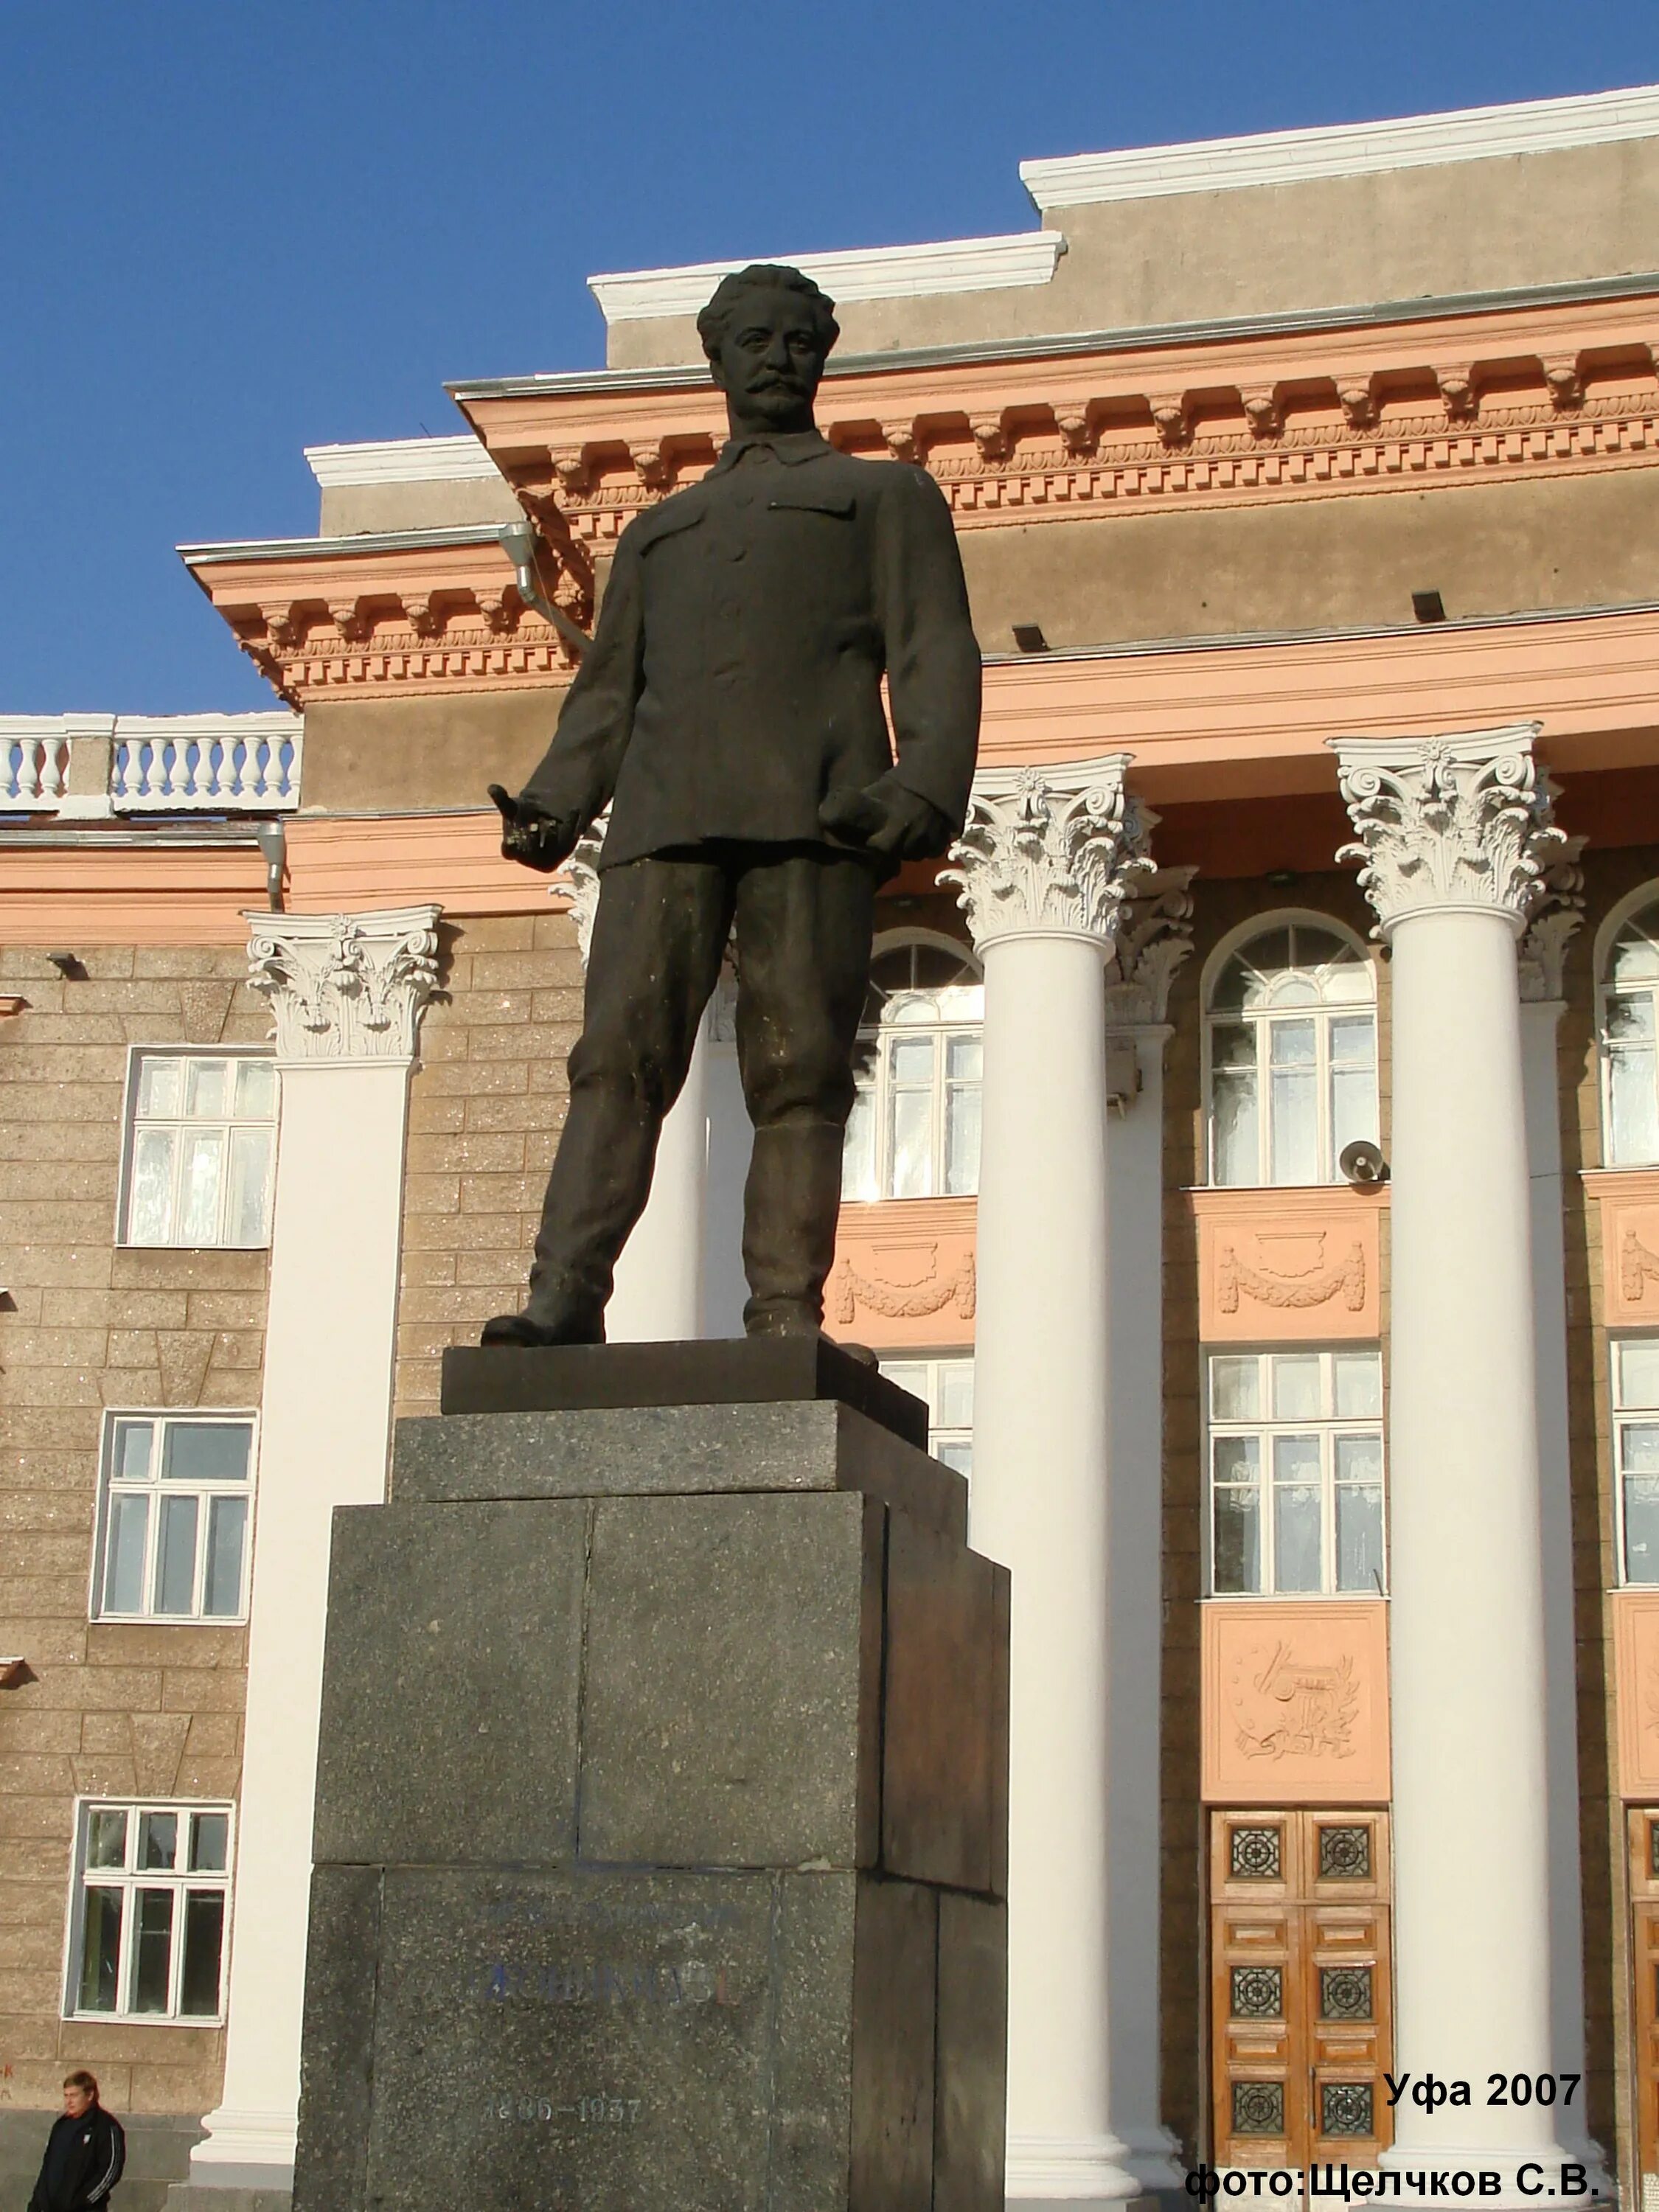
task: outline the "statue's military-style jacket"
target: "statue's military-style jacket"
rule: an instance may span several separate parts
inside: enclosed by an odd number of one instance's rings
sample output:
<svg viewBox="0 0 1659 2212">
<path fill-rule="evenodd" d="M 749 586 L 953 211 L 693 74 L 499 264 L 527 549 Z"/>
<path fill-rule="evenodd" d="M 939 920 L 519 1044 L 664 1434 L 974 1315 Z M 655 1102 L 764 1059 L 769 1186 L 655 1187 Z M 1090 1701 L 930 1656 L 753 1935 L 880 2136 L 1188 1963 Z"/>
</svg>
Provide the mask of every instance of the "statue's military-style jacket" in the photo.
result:
<svg viewBox="0 0 1659 2212">
<path fill-rule="evenodd" d="M 708 839 L 824 842 L 817 809 L 829 791 L 866 787 L 894 764 L 879 687 L 887 676 L 899 781 L 962 826 L 977 748 L 981 667 L 947 502 L 922 469 L 842 456 L 815 431 L 729 442 L 708 477 L 635 520 L 621 536 L 592 643 L 567 696 L 553 743 L 525 790 L 552 814 L 590 820 L 612 800 L 603 866 Z"/>
</svg>

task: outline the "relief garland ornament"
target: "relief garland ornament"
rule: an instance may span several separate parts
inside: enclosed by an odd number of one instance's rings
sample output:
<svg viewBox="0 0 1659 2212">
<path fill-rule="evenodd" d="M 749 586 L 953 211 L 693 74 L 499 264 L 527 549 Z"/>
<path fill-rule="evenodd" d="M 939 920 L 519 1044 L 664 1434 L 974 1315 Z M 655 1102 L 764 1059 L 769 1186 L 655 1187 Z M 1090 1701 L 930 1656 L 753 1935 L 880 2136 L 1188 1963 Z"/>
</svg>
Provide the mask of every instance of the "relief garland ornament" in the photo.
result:
<svg viewBox="0 0 1659 2212">
<path fill-rule="evenodd" d="M 1297 1278 L 1255 1268 L 1238 1260 L 1232 1243 L 1221 1244 L 1217 1258 L 1217 1303 L 1220 1312 L 1230 1315 L 1238 1312 L 1241 1291 L 1257 1303 L 1277 1310 L 1302 1310 L 1325 1304 L 1340 1291 L 1346 1310 L 1356 1313 L 1364 1310 L 1366 1295 L 1366 1273 L 1364 1247 L 1355 1241 L 1344 1259 L 1319 1272 Z"/>
<path fill-rule="evenodd" d="M 969 1249 L 950 1275 L 908 1287 L 865 1276 L 845 1257 L 837 1267 L 830 1293 L 836 1318 L 842 1327 L 853 1324 L 859 1304 L 888 1319 L 915 1319 L 930 1316 L 954 1303 L 961 1319 L 974 1320 L 976 1310 L 976 1281 L 975 1253 Z"/>
<path fill-rule="evenodd" d="M 1378 918 L 1374 934 L 1382 935 L 1407 915 L 1431 908 L 1498 910 L 1523 926 L 1549 893 L 1549 877 L 1563 863 L 1569 840 L 1550 820 L 1550 788 L 1532 754 L 1540 724 L 1525 723 L 1468 735 L 1400 740 L 1336 739 L 1340 787 L 1359 840 L 1340 849 L 1337 859 L 1360 861 L 1359 883 Z"/>
</svg>

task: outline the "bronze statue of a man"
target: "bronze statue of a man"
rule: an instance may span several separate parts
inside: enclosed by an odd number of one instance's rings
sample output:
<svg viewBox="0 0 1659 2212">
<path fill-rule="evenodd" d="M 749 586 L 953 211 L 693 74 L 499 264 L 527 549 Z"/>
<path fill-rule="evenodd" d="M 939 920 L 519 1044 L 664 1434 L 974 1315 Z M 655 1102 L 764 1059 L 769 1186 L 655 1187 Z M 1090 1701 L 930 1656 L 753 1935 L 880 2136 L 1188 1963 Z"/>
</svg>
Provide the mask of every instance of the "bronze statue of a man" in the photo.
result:
<svg viewBox="0 0 1659 2212">
<path fill-rule="evenodd" d="M 836 1237 L 844 1127 L 854 1100 L 853 1055 L 867 981 L 877 886 L 904 860 L 942 854 L 963 828 L 976 755 L 981 669 L 947 502 L 922 469 L 842 455 L 815 428 L 812 400 L 838 331 L 830 301 L 797 270 L 759 264 L 725 278 L 698 319 L 699 335 L 727 403 L 730 437 L 707 477 L 635 519 L 621 536 L 594 638 L 567 696 L 550 749 L 516 800 L 491 787 L 504 818 L 503 853 L 538 870 L 555 870 L 610 802 L 587 973 L 584 1033 L 569 1057 L 569 1110 L 550 1180 L 524 1312 L 489 1322 L 486 1344 L 600 1342 L 616 1261 L 647 1198 L 659 1128 L 684 1082 L 702 1016 L 735 927 L 738 1069 L 756 1137 L 744 1200 L 745 1327 L 750 1334 L 817 1334 Z M 895 749 L 880 696 L 887 678 Z"/>
</svg>

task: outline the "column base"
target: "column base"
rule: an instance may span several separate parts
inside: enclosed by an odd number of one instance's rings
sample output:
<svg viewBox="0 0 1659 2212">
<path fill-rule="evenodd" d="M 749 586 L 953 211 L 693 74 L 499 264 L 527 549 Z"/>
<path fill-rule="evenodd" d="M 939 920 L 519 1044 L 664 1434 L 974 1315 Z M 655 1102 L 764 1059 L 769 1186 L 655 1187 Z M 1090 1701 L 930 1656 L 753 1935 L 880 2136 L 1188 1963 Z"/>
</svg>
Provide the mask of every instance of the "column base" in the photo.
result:
<svg viewBox="0 0 1659 2212">
<path fill-rule="evenodd" d="M 279 2197 L 292 2191 L 296 2137 L 296 2117 L 293 2110 L 234 2108 L 222 2105 L 203 2119 L 207 2136 L 191 2149 L 189 2183 L 178 2186 L 211 2193 L 219 2212 L 266 2212 L 264 2205 L 234 2208 L 224 2200 L 227 2191 L 252 2191 L 261 2197 L 270 2194 Z"/>
<path fill-rule="evenodd" d="M 258 2188 L 191 2181 L 172 2185 L 165 2201 L 165 2212 L 293 2212 L 291 2186 Z"/>
<path fill-rule="evenodd" d="M 1134 2170 L 1139 2160 L 1128 2144 L 1115 2135 L 1078 2138 L 1010 2135 L 1007 2143 L 1005 2195 L 1008 2206 L 1018 2205 L 1021 2212 L 1085 2212 L 1090 2206 L 1121 2208 L 1144 2203 L 1149 2212 L 1158 2203 L 1157 2191 Z M 1179 2172 L 1170 2186 L 1179 2188 Z"/>
<path fill-rule="evenodd" d="M 1580 2142 L 1518 2150 L 1512 2146 L 1437 2145 L 1431 2148 L 1396 2144 L 1381 2154 L 1378 2170 L 1399 2175 L 1401 2203 L 1446 2206 L 1450 2193 L 1444 2188 L 1436 2194 L 1426 2186 L 1429 2177 L 1466 2173 L 1498 2175 L 1496 2194 L 1473 2194 L 1472 2201 L 1495 2212 L 1537 2212 L 1540 2205 L 1607 2205 L 1617 2195 L 1597 2146 Z M 1407 2175 L 1420 2176 L 1425 2186 L 1408 2188 Z M 1581 2172 L 1585 2179 L 1583 2189 L 1565 2185 Z"/>
<path fill-rule="evenodd" d="M 1172 2133 L 1160 2124 L 1143 2129 L 1129 2128 L 1120 2138 L 1125 2148 L 1119 2162 L 1138 2179 L 1144 2191 L 1160 2196 L 1172 2192 L 1184 2196 L 1187 2169 L 1182 2160 L 1179 2145 Z"/>
</svg>

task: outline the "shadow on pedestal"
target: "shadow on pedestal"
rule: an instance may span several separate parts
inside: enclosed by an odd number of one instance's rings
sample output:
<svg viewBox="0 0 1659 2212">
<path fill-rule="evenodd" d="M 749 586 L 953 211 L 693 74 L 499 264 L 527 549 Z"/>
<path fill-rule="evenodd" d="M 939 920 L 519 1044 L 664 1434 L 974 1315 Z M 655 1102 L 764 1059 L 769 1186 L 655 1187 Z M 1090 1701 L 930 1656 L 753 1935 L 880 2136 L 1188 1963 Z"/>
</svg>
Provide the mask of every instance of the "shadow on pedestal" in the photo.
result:
<svg viewBox="0 0 1659 2212">
<path fill-rule="evenodd" d="M 1002 2212 L 1006 2012 L 1007 1576 L 965 1547 L 965 1485 L 921 1450 L 926 1413 L 915 1400 L 829 1347 L 787 1341 L 449 1353 L 442 1417 L 398 1425 L 391 1503 L 336 1514 L 321 1730 L 295 2212 Z"/>
</svg>

